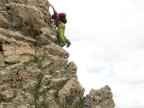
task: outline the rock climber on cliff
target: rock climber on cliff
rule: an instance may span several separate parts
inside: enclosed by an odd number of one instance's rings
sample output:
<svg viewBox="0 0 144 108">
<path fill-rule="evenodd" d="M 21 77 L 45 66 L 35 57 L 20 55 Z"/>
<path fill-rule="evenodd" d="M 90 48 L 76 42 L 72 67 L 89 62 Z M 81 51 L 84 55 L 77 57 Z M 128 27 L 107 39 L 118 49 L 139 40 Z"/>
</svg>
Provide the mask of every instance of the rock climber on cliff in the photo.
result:
<svg viewBox="0 0 144 108">
<path fill-rule="evenodd" d="M 52 6 L 53 12 L 54 13 L 51 18 L 54 20 L 54 23 L 57 29 L 57 37 L 59 41 L 60 45 L 60 46 L 64 47 L 63 46 L 67 45 L 68 48 L 71 44 L 71 43 L 67 37 L 65 35 L 65 28 L 66 30 L 65 24 L 67 23 L 66 14 L 64 13 L 57 13 L 57 12 L 54 7 L 54 6 L 50 4 L 51 8 Z"/>
</svg>

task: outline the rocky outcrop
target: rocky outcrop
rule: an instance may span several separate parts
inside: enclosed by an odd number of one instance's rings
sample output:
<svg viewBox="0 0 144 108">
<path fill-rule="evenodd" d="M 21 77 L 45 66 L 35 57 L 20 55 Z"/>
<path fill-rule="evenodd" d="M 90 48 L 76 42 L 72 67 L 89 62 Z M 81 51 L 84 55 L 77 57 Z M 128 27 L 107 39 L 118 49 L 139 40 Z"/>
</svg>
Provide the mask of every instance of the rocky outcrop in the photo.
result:
<svg viewBox="0 0 144 108">
<path fill-rule="evenodd" d="M 106 86 L 100 89 L 96 90 L 92 89 L 89 93 L 89 94 L 86 95 L 85 99 L 84 108 L 114 108 L 115 104 L 114 105 L 113 96 L 110 88 L 107 84 Z"/>
<path fill-rule="evenodd" d="M 59 46 L 56 35 L 56 31 L 50 19 L 51 16 L 49 10 L 49 4 L 47 0 L 0 0 L 0 108 L 84 108 L 84 89 L 79 82 L 77 76 L 76 77 L 77 68 L 76 64 L 72 61 L 68 62 L 69 53 Z M 96 101 L 92 101 L 93 104 Z M 103 106 L 99 108 L 104 108 Z"/>
<path fill-rule="evenodd" d="M 53 26 L 50 20 L 49 5 L 48 1 L 46 0 L 0 0 L 0 108 L 71 108 L 82 107 L 80 103 L 83 98 L 84 89 L 79 83 L 76 75 L 77 67 L 74 62 L 68 62 L 69 53 L 57 44 L 57 40 L 56 31 Z"/>
</svg>

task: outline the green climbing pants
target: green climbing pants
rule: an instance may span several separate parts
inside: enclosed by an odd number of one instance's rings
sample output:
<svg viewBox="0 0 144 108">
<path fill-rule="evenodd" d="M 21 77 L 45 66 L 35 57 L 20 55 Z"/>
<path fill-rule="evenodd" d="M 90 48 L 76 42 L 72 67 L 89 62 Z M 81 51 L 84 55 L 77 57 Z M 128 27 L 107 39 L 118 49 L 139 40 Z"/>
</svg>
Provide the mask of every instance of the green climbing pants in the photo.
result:
<svg viewBox="0 0 144 108">
<path fill-rule="evenodd" d="M 58 39 L 60 43 L 70 43 L 69 39 L 65 37 L 65 24 L 61 22 L 61 23 L 58 24 L 58 32 L 57 30 L 58 35 Z"/>
</svg>

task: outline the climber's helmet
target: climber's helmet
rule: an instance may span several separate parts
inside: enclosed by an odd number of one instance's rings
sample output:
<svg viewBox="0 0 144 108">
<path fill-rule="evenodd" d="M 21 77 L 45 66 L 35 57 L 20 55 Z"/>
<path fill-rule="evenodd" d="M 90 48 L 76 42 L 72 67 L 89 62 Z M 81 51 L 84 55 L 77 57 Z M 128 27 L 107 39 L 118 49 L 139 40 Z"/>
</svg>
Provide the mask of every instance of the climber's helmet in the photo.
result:
<svg viewBox="0 0 144 108">
<path fill-rule="evenodd" d="M 59 17 L 64 18 L 66 17 L 66 13 L 59 13 Z"/>
</svg>

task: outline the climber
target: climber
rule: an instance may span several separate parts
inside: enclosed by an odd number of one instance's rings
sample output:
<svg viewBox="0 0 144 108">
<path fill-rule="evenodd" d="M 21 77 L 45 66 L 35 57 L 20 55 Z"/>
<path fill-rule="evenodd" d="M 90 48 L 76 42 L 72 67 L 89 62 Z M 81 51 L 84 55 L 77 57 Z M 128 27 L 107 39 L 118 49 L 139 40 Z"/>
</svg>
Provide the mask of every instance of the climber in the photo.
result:
<svg viewBox="0 0 144 108">
<path fill-rule="evenodd" d="M 54 23 L 57 29 L 57 37 L 59 41 L 61 47 L 65 46 L 66 44 L 68 48 L 71 44 L 71 43 L 67 37 L 65 35 L 65 27 L 66 29 L 65 24 L 67 23 L 66 14 L 64 13 L 57 13 L 57 12 L 54 7 L 50 4 L 51 8 L 52 7 L 54 15 L 53 13 L 52 18 L 54 21 Z"/>
</svg>

